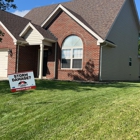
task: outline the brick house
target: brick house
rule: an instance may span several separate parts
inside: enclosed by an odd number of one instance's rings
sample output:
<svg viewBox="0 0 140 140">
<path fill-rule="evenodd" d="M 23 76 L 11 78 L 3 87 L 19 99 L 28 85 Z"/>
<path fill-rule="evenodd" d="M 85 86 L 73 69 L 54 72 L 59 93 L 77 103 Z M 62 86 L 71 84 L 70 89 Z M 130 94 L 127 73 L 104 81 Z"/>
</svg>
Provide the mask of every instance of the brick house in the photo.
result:
<svg viewBox="0 0 140 140">
<path fill-rule="evenodd" d="M 140 70 L 140 61 L 138 55 L 138 43 L 139 21 L 134 1 L 132 0 L 112 0 L 108 3 L 104 0 L 71 0 L 73 1 L 53 5 L 35 8 L 28 13 L 24 18 L 19 17 L 4 11 L 0 11 L 0 28 L 5 34 L 2 42 L 0 45 L 0 63 L 2 64 L 0 68 L 0 77 L 5 77 L 9 74 L 17 72 L 33 70 L 35 77 L 41 78 L 65 80 L 87 80 L 91 81 L 100 80 L 139 80 Z"/>
</svg>

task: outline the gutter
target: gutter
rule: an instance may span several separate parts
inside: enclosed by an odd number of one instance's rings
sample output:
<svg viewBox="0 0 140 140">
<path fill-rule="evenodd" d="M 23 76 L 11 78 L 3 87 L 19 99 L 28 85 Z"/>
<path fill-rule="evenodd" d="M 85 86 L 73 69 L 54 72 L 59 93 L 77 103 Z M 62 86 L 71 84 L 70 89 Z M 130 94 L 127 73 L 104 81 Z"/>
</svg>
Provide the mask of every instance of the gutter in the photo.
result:
<svg viewBox="0 0 140 140">
<path fill-rule="evenodd" d="M 15 43 L 13 44 L 18 45 L 22 45 L 20 46 L 28 45 L 28 42 L 26 41 L 17 40 L 13 42 Z"/>
<path fill-rule="evenodd" d="M 56 40 L 49 39 L 47 38 L 42 39 L 49 42 L 56 43 L 58 41 Z"/>
<path fill-rule="evenodd" d="M 106 40 L 102 43 L 99 44 L 105 47 L 106 46 L 113 48 L 116 48 L 118 46 L 114 44 L 114 43 L 107 40 Z"/>
</svg>

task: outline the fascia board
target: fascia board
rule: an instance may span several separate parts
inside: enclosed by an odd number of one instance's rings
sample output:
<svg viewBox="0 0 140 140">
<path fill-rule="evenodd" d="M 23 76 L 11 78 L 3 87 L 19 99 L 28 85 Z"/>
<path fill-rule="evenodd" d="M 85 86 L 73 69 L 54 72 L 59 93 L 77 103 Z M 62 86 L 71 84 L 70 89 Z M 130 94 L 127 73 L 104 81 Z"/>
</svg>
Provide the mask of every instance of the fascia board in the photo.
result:
<svg viewBox="0 0 140 140">
<path fill-rule="evenodd" d="M 22 31 L 19 35 L 21 37 L 23 37 L 26 33 L 30 27 L 37 32 L 38 32 L 39 35 L 40 33 L 41 37 L 43 38 L 41 38 L 43 41 L 44 37 L 42 35 L 42 33 L 41 35 L 40 32 L 29 22 Z"/>
</svg>

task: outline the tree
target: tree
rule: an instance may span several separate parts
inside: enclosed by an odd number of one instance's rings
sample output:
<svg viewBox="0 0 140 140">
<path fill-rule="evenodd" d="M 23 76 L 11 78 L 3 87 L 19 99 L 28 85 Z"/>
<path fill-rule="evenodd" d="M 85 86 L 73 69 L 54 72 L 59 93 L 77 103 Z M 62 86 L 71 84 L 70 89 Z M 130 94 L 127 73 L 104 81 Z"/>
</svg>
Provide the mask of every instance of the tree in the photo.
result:
<svg viewBox="0 0 140 140">
<path fill-rule="evenodd" d="M 13 4 L 14 0 L 0 0 L 0 10 L 5 11 L 10 9 L 11 8 L 16 9 L 17 8 L 15 4 L 14 3 Z M 2 36 L 3 38 L 4 34 L 0 29 L 0 43 L 2 40 Z"/>
</svg>

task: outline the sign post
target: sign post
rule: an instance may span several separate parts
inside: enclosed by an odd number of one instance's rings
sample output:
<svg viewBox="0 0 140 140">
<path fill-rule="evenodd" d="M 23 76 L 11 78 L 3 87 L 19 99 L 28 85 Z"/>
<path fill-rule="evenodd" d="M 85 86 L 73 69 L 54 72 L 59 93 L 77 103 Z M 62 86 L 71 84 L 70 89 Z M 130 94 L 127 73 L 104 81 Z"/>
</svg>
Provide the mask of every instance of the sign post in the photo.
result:
<svg viewBox="0 0 140 140">
<path fill-rule="evenodd" d="M 12 92 L 16 92 L 25 90 L 34 89 L 36 88 L 34 77 L 33 72 L 31 71 L 27 72 L 24 72 L 12 74 L 8 75 L 10 85 L 11 91 Z"/>
</svg>

